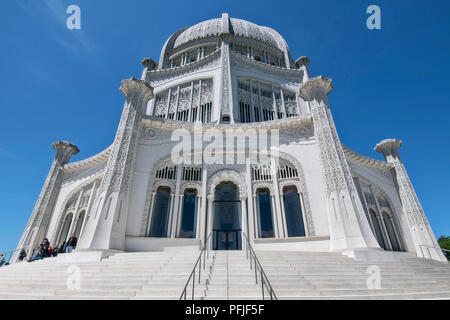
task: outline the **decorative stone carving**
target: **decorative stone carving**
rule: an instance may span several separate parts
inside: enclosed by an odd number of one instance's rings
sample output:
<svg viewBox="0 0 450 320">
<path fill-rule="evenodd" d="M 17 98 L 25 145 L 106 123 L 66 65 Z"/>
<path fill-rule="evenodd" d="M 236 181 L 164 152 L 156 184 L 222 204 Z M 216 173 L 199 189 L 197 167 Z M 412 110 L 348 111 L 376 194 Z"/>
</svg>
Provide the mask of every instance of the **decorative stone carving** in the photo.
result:
<svg viewBox="0 0 450 320">
<path fill-rule="evenodd" d="M 230 73 L 229 68 L 230 70 L 229 59 L 229 47 L 228 43 L 222 43 L 222 56 L 221 60 L 222 72 L 222 93 L 221 91 L 222 97 L 222 110 L 221 114 L 224 115 L 231 116 L 232 111 L 231 107 L 230 86 Z"/>
<path fill-rule="evenodd" d="M 35 229 L 36 231 L 29 240 L 29 247 L 27 252 L 30 253 L 29 249 L 42 240 L 42 238 L 48 227 L 56 200 L 61 186 L 63 175 L 63 166 L 67 164 L 71 156 L 76 154 L 80 151 L 76 146 L 68 142 L 61 141 L 53 144 L 53 148 L 57 151 L 53 162 L 47 177 L 26 227 L 25 230 L 30 230 Z M 19 242 L 22 243 L 23 239 Z"/>
<path fill-rule="evenodd" d="M 126 103 L 112 149 L 110 157 L 106 168 L 106 172 L 100 188 L 101 191 L 107 190 L 106 200 L 112 192 L 120 191 L 125 193 L 128 189 L 130 176 L 130 172 L 132 165 L 135 151 L 137 133 L 139 129 L 140 119 L 145 106 L 149 100 L 153 97 L 153 89 L 144 81 L 133 78 L 132 79 L 123 81 L 120 89 L 126 98 Z"/>
<path fill-rule="evenodd" d="M 247 198 L 246 180 L 244 175 L 232 170 L 221 170 L 212 176 L 208 181 L 208 185 L 209 195 L 214 195 L 216 187 L 222 182 L 227 182 L 225 181 L 233 182 L 237 186 L 239 190 L 240 198 Z"/>
<path fill-rule="evenodd" d="M 383 154 L 387 162 L 393 165 L 396 175 L 399 190 L 400 198 L 405 209 L 409 224 L 417 226 L 422 224 L 425 225 L 429 225 L 422 207 L 404 166 L 400 158 L 398 151 L 402 144 L 401 140 L 390 139 L 380 142 L 376 146 L 374 150 Z"/>
</svg>

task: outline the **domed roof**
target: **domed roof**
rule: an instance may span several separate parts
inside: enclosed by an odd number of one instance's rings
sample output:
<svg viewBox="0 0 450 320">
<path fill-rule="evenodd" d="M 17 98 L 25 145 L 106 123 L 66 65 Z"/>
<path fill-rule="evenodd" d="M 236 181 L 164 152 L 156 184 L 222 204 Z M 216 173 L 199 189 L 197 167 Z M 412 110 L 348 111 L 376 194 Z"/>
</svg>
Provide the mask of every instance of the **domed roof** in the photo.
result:
<svg viewBox="0 0 450 320">
<path fill-rule="evenodd" d="M 175 41 L 173 48 L 179 47 L 191 41 L 212 36 L 217 36 L 224 33 L 228 33 L 239 36 L 255 39 L 266 43 L 275 47 L 284 47 L 284 41 L 278 33 L 272 29 L 267 27 L 259 26 L 253 23 L 241 19 L 231 18 L 228 24 L 222 20 L 229 18 L 220 18 L 208 20 L 197 24 L 187 29 L 180 34 Z"/>
<path fill-rule="evenodd" d="M 221 18 L 212 19 L 201 22 L 191 27 L 181 29 L 174 33 L 166 42 L 161 52 L 158 69 L 161 69 L 169 64 L 168 60 L 171 52 L 178 49 L 183 50 L 183 46 L 188 46 L 189 43 L 202 39 L 212 37 L 218 37 L 223 34 L 251 39 L 259 41 L 282 51 L 285 56 L 285 60 L 291 62 L 291 56 L 286 42 L 282 36 L 272 28 L 257 25 L 242 19 L 233 18 L 229 18 L 228 14 L 222 14 Z"/>
</svg>

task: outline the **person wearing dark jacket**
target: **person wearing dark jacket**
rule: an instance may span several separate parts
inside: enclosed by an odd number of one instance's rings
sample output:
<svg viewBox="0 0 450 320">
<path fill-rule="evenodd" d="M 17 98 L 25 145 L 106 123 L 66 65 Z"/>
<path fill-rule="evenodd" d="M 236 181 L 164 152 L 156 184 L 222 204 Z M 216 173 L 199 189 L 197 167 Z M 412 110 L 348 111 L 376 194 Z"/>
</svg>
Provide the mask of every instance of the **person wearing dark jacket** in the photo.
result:
<svg viewBox="0 0 450 320">
<path fill-rule="evenodd" d="M 26 258 L 27 254 L 25 250 L 23 248 L 20 252 L 18 260 L 20 261 L 18 262 L 21 262 Z"/>
<path fill-rule="evenodd" d="M 77 239 L 75 235 L 75 233 L 73 233 L 71 237 L 68 240 L 66 244 L 66 253 L 71 253 L 76 247 L 77 243 Z"/>
<path fill-rule="evenodd" d="M 59 253 L 65 253 L 66 247 L 66 241 L 64 241 L 59 248 L 58 254 Z"/>
</svg>

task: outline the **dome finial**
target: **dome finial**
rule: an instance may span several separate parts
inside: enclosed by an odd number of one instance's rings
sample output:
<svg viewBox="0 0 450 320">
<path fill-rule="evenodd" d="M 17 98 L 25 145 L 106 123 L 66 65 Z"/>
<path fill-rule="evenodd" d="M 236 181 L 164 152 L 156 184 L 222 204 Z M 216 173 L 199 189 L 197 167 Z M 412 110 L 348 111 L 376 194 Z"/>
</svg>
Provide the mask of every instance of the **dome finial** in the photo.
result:
<svg viewBox="0 0 450 320">
<path fill-rule="evenodd" d="M 228 13 L 222 13 L 222 34 L 230 34 L 230 22 Z"/>
</svg>

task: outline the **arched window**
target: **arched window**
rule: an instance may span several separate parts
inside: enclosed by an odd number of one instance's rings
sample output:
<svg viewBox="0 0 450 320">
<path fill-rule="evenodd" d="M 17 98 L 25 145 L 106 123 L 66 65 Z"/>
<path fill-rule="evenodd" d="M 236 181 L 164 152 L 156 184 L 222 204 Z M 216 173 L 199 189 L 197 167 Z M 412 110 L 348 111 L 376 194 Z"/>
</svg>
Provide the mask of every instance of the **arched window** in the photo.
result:
<svg viewBox="0 0 450 320">
<path fill-rule="evenodd" d="M 181 223 L 181 227 L 179 235 L 180 238 L 196 238 L 197 212 L 197 190 L 186 190 L 184 193 L 183 202 Z"/>
<path fill-rule="evenodd" d="M 384 249 L 386 249 L 386 245 L 383 238 L 382 234 L 382 230 L 377 217 L 376 213 L 372 210 L 370 210 L 370 216 L 374 230 L 373 231 L 380 246 Z"/>
<path fill-rule="evenodd" d="M 258 212 L 258 216 L 259 238 L 273 238 L 274 236 L 273 217 L 270 192 L 268 189 L 261 189 L 257 191 L 257 197 L 258 201 L 257 204 Z"/>
<path fill-rule="evenodd" d="M 301 205 L 300 197 L 296 187 L 292 186 L 284 188 L 283 193 L 283 200 L 285 212 L 287 233 L 288 233 L 288 237 L 303 237 L 306 235 L 305 230 Z"/>
<path fill-rule="evenodd" d="M 383 212 L 382 216 L 384 221 L 393 251 L 401 251 L 401 247 L 398 241 L 398 237 L 397 236 L 398 234 L 393 220 L 390 215 L 386 212 Z"/>
<path fill-rule="evenodd" d="M 157 191 L 155 197 L 152 218 L 149 237 L 167 237 L 168 221 L 169 214 L 170 196 L 170 187 L 160 187 Z"/>
</svg>

